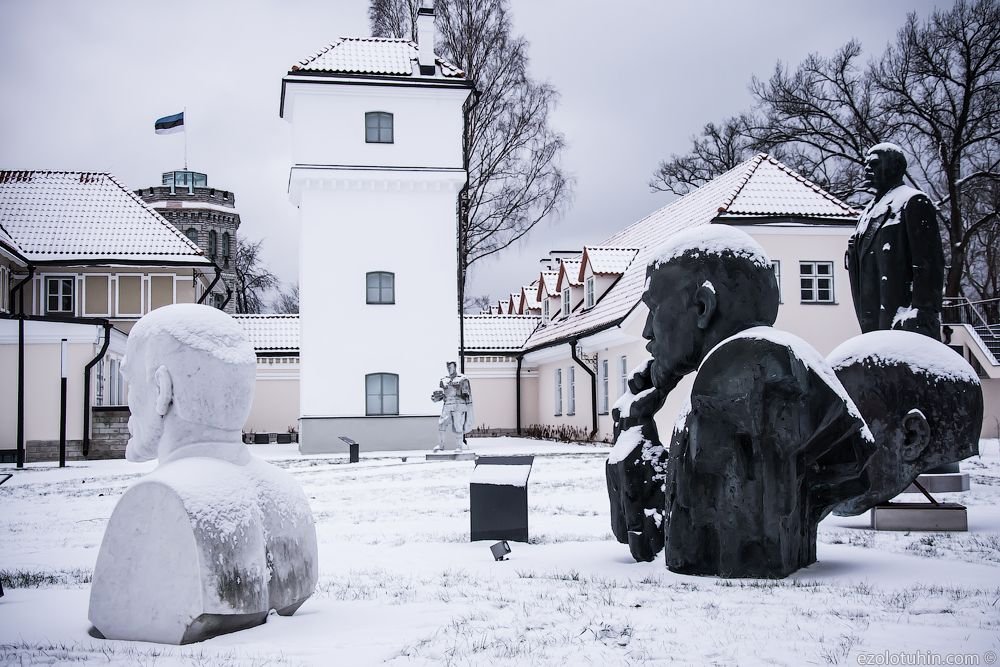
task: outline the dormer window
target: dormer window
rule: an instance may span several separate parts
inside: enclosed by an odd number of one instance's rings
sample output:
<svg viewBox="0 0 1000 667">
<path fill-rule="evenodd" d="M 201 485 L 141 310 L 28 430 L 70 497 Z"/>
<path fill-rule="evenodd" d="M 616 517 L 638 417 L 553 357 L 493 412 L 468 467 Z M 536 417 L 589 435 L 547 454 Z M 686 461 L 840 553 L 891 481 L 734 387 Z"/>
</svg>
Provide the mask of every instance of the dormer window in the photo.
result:
<svg viewBox="0 0 1000 667">
<path fill-rule="evenodd" d="M 549 300 L 546 295 L 543 301 L 542 308 L 543 314 L 542 323 L 545 324 L 550 318 L 550 305 Z"/>
<path fill-rule="evenodd" d="M 585 288 L 585 307 L 590 308 L 594 306 L 595 302 L 595 279 L 593 274 L 586 279 Z"/>
<path fill-rule="evenodd" d="M 365 121 L 366 143 L 394 143 L 393 120 L 393 114 L 386 112 L 367 112 L 365 115 Z"/>
<path fill-rule="evenodd" d="M 571 292 L 570 287 L 565 287 L 562 292 L 562 309 L 563 317 L 568 317 L 570 313 L 571 303 Z"/>
</svg>

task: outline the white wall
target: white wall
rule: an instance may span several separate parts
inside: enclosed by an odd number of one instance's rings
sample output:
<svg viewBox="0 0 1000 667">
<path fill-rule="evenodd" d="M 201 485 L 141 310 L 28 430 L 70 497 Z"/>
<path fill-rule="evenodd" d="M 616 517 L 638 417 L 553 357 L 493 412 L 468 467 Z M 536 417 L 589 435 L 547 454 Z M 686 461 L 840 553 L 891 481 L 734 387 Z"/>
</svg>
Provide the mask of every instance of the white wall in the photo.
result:
<svg viewBox="0 0 1000 667">
<path fill-rule="evenodd" d="M 462 168 L 462 147 L 463 117 L 460 107 L 470 92 L 464 88 L 446 89 L 393 86 L 287 83 L 285 117 L 292 125 L 292 158 L 296 165 L 345 165 L 379 167 L 390 166 Z M 394 144 L 369 144 L 365 142 L 365 113 L 375 111 L 393 113 Z"/>
<path fill-rule="evenodd" d="M 402 86 L 288 83 L 285 116 L 292 124 L 294 166 L 290 177 L 290 198 L 300 207 L 301 416 L 306 417 L 363 417 L 365 413 L 365 374 L 385 372 L 399 375 L 399 416 L 432 416 L 441 410 L 429 399 L 450 360 L 458 360 L 457 269 L 457 194 L 466 181 L 461 148 L 463 122 L 462 106 L 469 89 L 433 89 Z M 366 305 L 366 272 L 383 271 L 395 273 L 395 304 Z M 394 144 L 366 144 L 364 115 L 368 110 L 394 113 Z"/>
</svg>

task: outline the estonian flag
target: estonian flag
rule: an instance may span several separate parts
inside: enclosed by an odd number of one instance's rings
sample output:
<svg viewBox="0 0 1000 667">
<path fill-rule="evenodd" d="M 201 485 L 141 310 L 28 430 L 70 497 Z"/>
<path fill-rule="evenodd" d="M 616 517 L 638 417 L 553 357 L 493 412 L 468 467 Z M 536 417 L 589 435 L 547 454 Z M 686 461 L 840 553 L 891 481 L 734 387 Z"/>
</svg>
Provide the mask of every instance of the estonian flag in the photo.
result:
<svg viewBox="0 0 1000 667">
<path fill-rule="evenodd" d="M 184 112 L 176 114 L 161 118 L 155 121 L 154 128 L 156 134 L 169 134 L 184 131 Z"/>
</svg>

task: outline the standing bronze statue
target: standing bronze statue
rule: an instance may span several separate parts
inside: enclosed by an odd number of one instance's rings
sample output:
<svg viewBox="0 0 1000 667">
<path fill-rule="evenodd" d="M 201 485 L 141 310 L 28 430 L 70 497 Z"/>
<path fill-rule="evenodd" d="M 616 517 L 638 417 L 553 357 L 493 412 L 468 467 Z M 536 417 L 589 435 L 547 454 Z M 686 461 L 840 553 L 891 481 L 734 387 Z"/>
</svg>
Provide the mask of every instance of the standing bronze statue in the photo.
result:
<svg viewBox="0 0 1000 667">
<path fill-rule="evenodd" d="M 855 310 L 862 332 L 893 329 L 912 331 L 940 340 L 942 299 L 944 279 L 944 262 L 941 240 L 934 207 L 925 193 L 903 184 L 907 163 L 902 151 L 896 144 L 882 143 L 871 148 L 866 155 L 865 174 L 868 185 L 875 190 L 875 197 L 863 211 L 854 234 L 849 241 L 845 258 L 850 280 Z"/>
</svg>

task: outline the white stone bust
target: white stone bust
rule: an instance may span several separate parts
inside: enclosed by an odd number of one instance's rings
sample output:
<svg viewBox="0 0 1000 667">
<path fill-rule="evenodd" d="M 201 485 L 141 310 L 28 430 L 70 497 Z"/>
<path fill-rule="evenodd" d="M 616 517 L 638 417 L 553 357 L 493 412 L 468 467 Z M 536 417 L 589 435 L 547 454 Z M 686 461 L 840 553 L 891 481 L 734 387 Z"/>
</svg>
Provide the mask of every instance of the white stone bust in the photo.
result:
<svg viewBox="0 0 1000 667">
<path fill-rule="evenodd" d="M 160 460 L 157 469 L 131 486 L 118 503 L 109 522 L 100 551 L 92 583 L 89 617 L 99 634 L 110 639 L 142 640 L 175 644 L 186 643 L 263 623 L 270 608 L 289 616 L 313 593 L 317 579 L 317 547 L 313 517 L 304 493 L 291 476 L 252 455 L 242 440 L 242 430 L 252 404 L 257 358 L 240 324 L 221 311 L 202 305 L 180 304 L 160 308 L 141 318 L 129 336 L 122 372 L 129 384 L 130 435 L 125 457 L 131 461 Z"/>
</svg>

